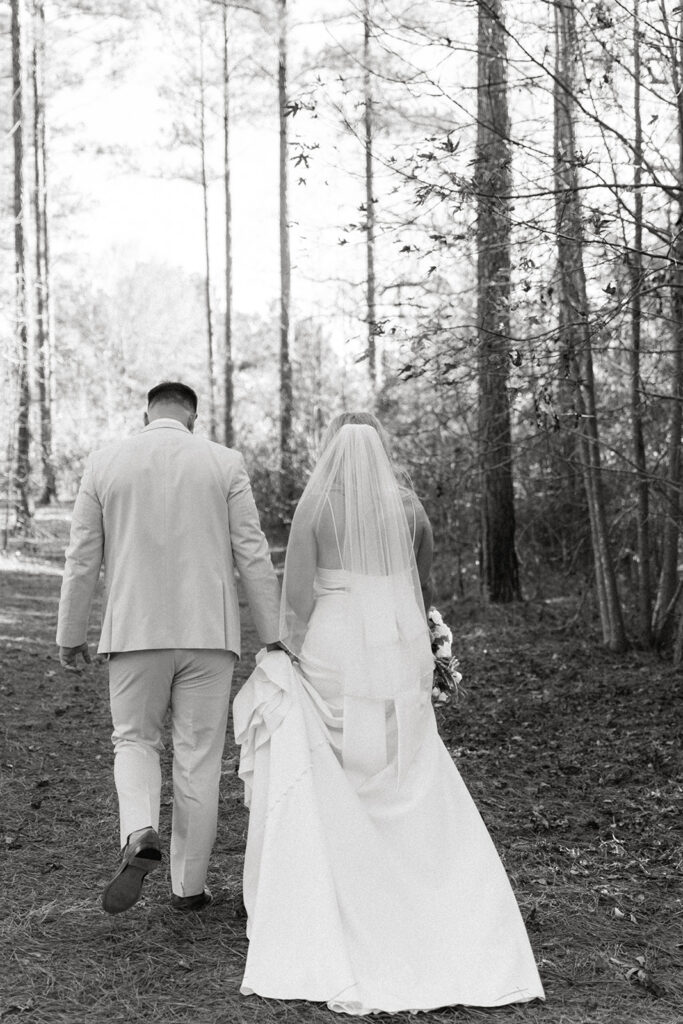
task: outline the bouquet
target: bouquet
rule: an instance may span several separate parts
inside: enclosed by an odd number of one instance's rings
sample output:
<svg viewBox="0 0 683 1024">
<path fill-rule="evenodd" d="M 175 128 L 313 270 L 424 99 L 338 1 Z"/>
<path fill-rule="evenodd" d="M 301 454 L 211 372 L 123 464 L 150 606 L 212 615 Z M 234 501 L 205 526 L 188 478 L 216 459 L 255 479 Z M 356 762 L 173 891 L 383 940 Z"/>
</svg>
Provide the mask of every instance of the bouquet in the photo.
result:
<svg viewBox="0 0 683 1024">
<path fill-rule="evenodd" d="M 432 700 L 435 705 L 442 706 L 450 703 L 457 694 L 463 675 L 458 671 L 459 662 L 452 654 L 452 632 L 437 609 L 433 607 L 429 611 L 428 618 L 431 646 L 434 659 L 434 670 L 432 692 Z"/>
</svg>

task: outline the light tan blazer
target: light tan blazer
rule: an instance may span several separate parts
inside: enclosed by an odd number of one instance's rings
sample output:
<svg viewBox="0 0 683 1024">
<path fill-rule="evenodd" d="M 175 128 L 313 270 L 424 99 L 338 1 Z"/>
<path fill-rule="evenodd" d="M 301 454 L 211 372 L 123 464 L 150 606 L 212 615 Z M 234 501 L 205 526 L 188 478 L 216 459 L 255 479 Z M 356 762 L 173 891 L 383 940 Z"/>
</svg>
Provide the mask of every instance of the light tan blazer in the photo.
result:
<svg viewBox="0 0 683 1024">
<path fill-rule="evenodd" d="M 103 559 L 105 567 L 105 587 L 100 652 L 177 648 L 225 649 L 240 654 L 240 620 L 234 568 L 238 569 L 245 588 L 254 622 L 263 644 L 279 639 L 279 586 L 259 520 L 243 458 L 238 452 L 193 435 L 179 421 L 167 418 L 154 420 L 138 435 L 95 452 L 88 458 L 74 510 L 59 607 L 57 644 L 71 648 L 85 642 L 88 618 Z"/>
</svg>

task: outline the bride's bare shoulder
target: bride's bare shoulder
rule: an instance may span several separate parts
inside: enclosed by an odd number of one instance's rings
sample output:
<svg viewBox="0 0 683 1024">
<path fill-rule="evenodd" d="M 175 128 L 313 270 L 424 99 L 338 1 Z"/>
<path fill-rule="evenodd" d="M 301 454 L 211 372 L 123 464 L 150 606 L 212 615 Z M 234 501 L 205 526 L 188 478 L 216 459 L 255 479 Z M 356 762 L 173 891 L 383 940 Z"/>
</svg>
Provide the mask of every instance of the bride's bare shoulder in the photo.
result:
<svg viewBox="0 0 683 1024">
<path fill-rule="evenodd" d="M 403 484 L 399 484 L 399 489 L 409 526 L 417 541 L 419 542 L 420 535 L 426 530 L 431 529 L 428 517 L 422 503 L 419 498 L 411 488 Z"/>
<path fill-rule="evenodd" d="M 413 489 L 407 485 L 399 483 L 399 492 L 405 508 L 412 508 L 420 516 L 427 516 L 421 501 Z"/>
</svg>

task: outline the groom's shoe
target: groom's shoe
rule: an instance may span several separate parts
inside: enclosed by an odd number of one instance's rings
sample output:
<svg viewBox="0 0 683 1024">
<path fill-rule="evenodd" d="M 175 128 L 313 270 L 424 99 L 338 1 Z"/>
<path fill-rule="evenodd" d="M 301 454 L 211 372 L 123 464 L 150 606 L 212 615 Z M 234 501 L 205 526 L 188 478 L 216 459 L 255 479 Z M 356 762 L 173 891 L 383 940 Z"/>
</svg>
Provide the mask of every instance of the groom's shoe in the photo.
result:
<svg viewBox="0 0 683 1024">
<path fill-rule="evenodd" d="M 171 908 L 177 911 L 198 911 L 208 906 L 214 901 L 211 893 L 208 889 L 204 889 L 202 893 L 184 897 L 179 896 L 173 893 L 171 896 Z"/>
<path fill-rule="evenodd" d="M 107 913 L 116 914 L 125 911 L 134 905 L 140 897 L 144 879 L 148 873 L 158 867 L 161 861 L 161 855 L 159 838 L 155 830 L 150 827 L 133 834 L 123 851 L 121 865 L 103 892 L 102 903 L 103 908 Z"/>
</svg>

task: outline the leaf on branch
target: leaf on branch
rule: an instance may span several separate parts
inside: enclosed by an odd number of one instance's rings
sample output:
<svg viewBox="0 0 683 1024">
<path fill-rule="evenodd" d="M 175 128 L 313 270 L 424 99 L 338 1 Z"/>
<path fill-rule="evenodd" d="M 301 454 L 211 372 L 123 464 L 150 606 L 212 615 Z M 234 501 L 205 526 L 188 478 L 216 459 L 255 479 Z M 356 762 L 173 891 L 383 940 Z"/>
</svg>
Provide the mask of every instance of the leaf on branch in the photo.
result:
<svg viewBox="0 0 683 1024">
<path fill-rule="evenodd" d="M 406 381 L 413 379 L 416 379 L 424 375 L 426 371 L 426 367 L 417 367 L 413 364 L 406 364 L 398 370 L 398 376 L 401 380 Z"/>
<path fill-rule="evenodd" d="M 305 110 L 309 112 L 314 112 L 316 108 L 316 104 L 314 100 L 310 99 L 301 99 L 295 100 L 291 99 L 286 101 L 284 108 L 284 115 L 295 117 L 298 112 L 302 110 Z"/>
<path fill-rule="evenodd" d="M 441 148 L 446 152 L 451 155 L 455 153 L 458 149 L 460 145 L 460 139 L 453 143 L 452 133 L 448 133 L 445 140 L 442 144 Z"/>
</svg>

